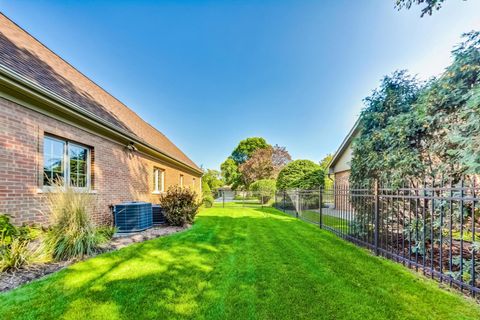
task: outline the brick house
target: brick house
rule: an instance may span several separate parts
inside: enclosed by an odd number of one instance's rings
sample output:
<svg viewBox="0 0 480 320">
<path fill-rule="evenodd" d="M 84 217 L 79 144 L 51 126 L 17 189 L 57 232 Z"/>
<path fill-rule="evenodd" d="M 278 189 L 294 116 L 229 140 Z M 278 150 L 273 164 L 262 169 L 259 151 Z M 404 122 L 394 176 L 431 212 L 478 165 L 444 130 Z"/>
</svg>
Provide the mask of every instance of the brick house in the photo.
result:
<svg viewBox="0 0 480 320">
<path fill-rule="evenodd" d="M 46 223 L 46 193 L 51 191 L 51 180 L 58 178 L 73 187 L 88 190 L 95 204 L 94 217 L 98 223 L 111 221 L 112 217 L 109 206 L 120 202 L 137 200 L 157 202 L 161 193 L 172 185 L 188 186 L 200 193 L 202 170 L 164 135 L 143 120 L 134 112 L 7 18 L 0 14 L 0 212 L 11 215 L 15 224 L 30 223 Z"/>
<path fill-rule="evenodd" d="M 340 146 L 335 153 L 329 165 L 329 175 L 333 175 L 335 183 L 338 187 L 340 185 L 344 186 L 348 184 L 350 173 L 350 164 L 352 157 L 352 143 L 355 138 L 359 135 L 359 122 L 358 119 L 352 128 L 342 142 Z"/>
<path fill-rule="evenodd" d="M 334 155 L 329 165 L 329 175 L 333 175 L 335 192 L 334 193 L 334 204 L 336 209 L 343 210 L 348 210 L 351 206 L 348 194 L 349 194 L 349 181 L 351 165 L 350 164 L 352 157 L 352 144 L 354 140 L 359 134 L 359 120 L 357 120 L 353 127 L 349 132 Z"/>
</svg>

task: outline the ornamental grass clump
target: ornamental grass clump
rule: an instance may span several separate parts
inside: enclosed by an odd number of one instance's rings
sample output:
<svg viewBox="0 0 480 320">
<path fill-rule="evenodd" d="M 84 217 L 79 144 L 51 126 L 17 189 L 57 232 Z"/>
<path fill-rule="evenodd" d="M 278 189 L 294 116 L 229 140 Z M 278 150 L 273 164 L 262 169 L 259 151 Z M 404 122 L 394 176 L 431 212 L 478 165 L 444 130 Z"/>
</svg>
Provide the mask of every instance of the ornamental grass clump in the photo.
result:
<svg viewBox="0 0 480 320">
<path fill-rule="evenodd" d="M 85 256 L 92 255 L 100 250 L 99 246 L 107 240 L 104 232 L 98 232 L 94 224 L 90 213 L 92 196 L 86 191 L 74 189 L 70 187 L 56 186 L 55 191 L 48 194 L 48 200 L 50 212 L 50 216 L 51 228 L 47 233 L 45 241 L 47 249 L 55 260 L 66 260 L 76 258 L 82 258 Z"/>
<path fill-rule="evenodd" d="M 10 222 L 10 218 L 6 215 L 0 215 L 0 272 L 17 270 L 29 264 L 40 256 L 32 242 L 35 237 L 33 229 L 26 227 L 16 227 Z"/>
<path fill-rule="evenodd" d="M 197 200 L 197 194 L 192 189 L 173 186 L 167 190 L 166 194 L 161 197 L 160 203 L 165 215 L 167 223 L 173 226 L 182 226 L 192 223 L 196 215 L 201 204 Z"/>
<path fill-rule="evenodd" d="M 10 241 L 8 245 L 1 245 L 0 252 L 0 272 L 16 270 L 20 269 L 20 268 L 29 264 L 31 260 L 32 254 L 28 247 L 28 241 L 19 238 L 15 238 Z"/>
</svg>

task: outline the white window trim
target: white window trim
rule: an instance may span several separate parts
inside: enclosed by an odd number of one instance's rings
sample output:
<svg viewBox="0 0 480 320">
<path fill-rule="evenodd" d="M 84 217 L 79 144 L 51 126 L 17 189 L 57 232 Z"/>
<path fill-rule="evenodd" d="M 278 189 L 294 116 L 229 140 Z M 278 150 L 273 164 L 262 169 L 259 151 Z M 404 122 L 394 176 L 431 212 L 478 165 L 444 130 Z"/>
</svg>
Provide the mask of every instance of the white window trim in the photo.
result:
<svg viewBox="0 0 480 320">
<path fill-rule="evenodd" d="M 160 168 L 154 167 L 154 192 L 153 190 L 152 194 L 160 194 L 164 193 L 165 185 L 165 170 L 164 170 Z M 161 188 L 158 187 L 162 186 L 161 187 Z"/>
<path fill-rule="evenodd" d="M 42 187 L 37 189 L 36 192 L 36 193 L 40 194 L 45 193 L 57 193 L 62 191 L 57 189 L 57 188 L 50 186 L 44 186 Z M 98 192 L 99 191 L 85 188 L 71 188 L 74 190 L 87 194 L 97 194 Z"/>
<path fill-rule="evenodd" d="M 64 188 L 68 184 L 70 187 L 70 164 L 68 152 L 69 145 L 87 149 L 87 162 L 86 183 L 86 187 L 72 187 L 73 190 L 84 191 L 89 191 L 89 193 L 97 193 L 91 189 L 91 148 L 85 145 L 73 142 L 67 139 L 63 139 L 51 136 L 47 134 L 44 135 L 43 144 L 45 144 L 45 139 L 48 139 L 64 143 L 63 153 L 64 171 Z M 38 193 L 49 192 L 55 191 L 56 187 L 45 185 L 43 183 L 43 165 L 42 168 L 42 184 L 41 191 L 37 190 Z M 43 159 L 44 164 L 45 159 Z M 44 157 L 44 154 L 41 156 Z"/>
</svg>

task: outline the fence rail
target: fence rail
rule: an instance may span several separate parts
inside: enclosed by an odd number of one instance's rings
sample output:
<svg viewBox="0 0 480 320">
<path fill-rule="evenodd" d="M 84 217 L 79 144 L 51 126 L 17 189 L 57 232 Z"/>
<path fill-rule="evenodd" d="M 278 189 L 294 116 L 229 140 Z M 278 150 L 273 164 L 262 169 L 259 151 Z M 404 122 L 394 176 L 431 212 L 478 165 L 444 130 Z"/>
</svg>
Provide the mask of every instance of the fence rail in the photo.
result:
<svg viewBox="0 0 480 320">
<path fill-rule="evenodd" d="M 275 193 L 274 206 L 284 212 L 316 225 L 356 244 L 370 249 L 377 254 L 399 262 L 409 267 L 478 298 L 480 291 L 480 242 L 478 236 L 480 229 L 479 188 L 474 181 L 461 181 L 457 183 L 433 183 L 412 187 L 401 186 L 397 188 L 376 184 L 370 188 L 352 188 L 346 185 L 329 189 L 307 190 L 288 190 Z"/>
</svg>

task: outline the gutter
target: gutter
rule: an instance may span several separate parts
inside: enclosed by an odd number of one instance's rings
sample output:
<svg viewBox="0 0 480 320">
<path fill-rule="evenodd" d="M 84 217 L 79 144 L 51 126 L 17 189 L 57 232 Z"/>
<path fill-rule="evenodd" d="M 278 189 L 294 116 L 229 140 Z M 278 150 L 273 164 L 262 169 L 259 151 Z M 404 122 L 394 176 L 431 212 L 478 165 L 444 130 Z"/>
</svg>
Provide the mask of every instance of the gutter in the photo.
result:
<svg viewBox="0 0 480 320">
<path fill-rule="evenodd" d="M 8 68 L 0 64 L 0 81 L 10 88 L 33 99 L 41 101 L 51 107 L 64 113 L 69 114 L 73 112 L 76 116 L 80 116 L 84 120 L 98 126 L 116 136 L 132 142 L 148 153 L 156 157 L 201 176 L 203 172 L 167 154 L 161 150 L 144 141 L 137 136 L 105 121 L 100 117 L 80 107 L 76 104 L 45 88 L 33 82 L 27 78 Z"/>
</svg>

